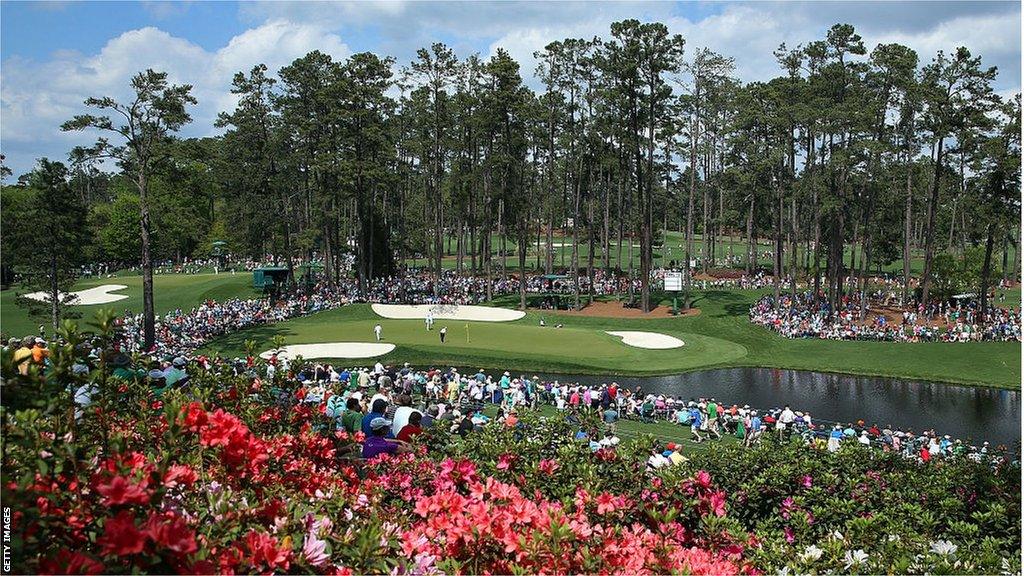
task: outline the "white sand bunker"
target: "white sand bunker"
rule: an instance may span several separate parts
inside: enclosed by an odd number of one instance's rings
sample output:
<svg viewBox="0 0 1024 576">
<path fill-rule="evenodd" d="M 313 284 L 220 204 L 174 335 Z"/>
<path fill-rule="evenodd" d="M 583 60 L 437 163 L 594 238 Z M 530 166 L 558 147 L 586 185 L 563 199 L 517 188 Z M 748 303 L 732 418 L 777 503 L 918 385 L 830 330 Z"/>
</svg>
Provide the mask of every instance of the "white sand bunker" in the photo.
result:
<svg viewBox="0 0 1024 576">
<path fill-rule="evenodd" d="M 435 320 L 445 319 L 475 321 L 500 322 L 517 320 L 525 316 L 525 312 L 492 307 L 465 305 L 406 305 L 372 304 L 372 310 L 377 314 L 385 318 L 394 319 L 424 319 L 430 311 Z"/>
<path fill-rule="evenodd" d="M 331 343 L 303 344 L 286 346 L 278 351 L 290 358 L 301 356 L 308 359 L 317 358 L 370 358 L 387 354 L 395 349 L 395 344 L 385 343 L 339 342 Z M 260 354 L 263 359 L 268 359 L 274 354 L 275 350 L 268 350 Z"/>
<path fill-rule="evenodd" d="M 621 337 L 623 343 L 630 346 L 648 349 L 669 349 L 678 348 L 684 346 L 684 342 L 678 338 L 660 333 L 641 331 L 606 331 L 606 333 L 617 337 Z"/>
<path fill-rule="evenodd" d="M 126 299 L 130 296 L 123 294 L 111 294 L 110 292 L 127 289 L 127 285 L 109 284 L 70 293 L 73 299 L 70 303 L 73 305 L 90 305 L 105 304 Z M 50 296 L 48 292 L 35 292 L 26 294 L 24 297 L 43 302 L 49 302 Z M 67 295 L 63 293 L 59 293 L 59 297 L 62 299 Z"/>
</svg>

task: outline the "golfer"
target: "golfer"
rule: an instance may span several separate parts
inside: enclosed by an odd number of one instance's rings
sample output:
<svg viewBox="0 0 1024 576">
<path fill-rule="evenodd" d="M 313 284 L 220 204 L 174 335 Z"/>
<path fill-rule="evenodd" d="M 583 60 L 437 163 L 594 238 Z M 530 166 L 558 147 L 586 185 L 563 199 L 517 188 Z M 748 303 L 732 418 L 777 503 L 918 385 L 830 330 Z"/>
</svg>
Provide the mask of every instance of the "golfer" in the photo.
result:
<svg viewBox="0 0 1024 576">
<path fill-rule="evenodd" d="M 374 331 L 376 338 L 377 342 L 381 341 L 382 337 L 382 327 L 379 323 L 374 326 Z"/>
<path fill-rule="evenodd" d="M 441 328 L 439 332 L 440 340 L 442 344 L 445 342 L 445 339 L 447 331 L 447 327 L 446 326 Z"/>
<path fill-rule="evenodd" d="M 428 310 L 425 319 L 426 330 L 430 331 L 434 322 L 432 311 Z"/>
</svg>

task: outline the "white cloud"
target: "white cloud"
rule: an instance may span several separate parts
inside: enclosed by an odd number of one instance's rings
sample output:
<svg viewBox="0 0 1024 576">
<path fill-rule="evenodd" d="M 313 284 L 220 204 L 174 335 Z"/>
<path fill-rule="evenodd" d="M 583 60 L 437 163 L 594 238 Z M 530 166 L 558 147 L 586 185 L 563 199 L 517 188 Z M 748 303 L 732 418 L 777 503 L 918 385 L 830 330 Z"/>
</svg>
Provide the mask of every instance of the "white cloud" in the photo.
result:
<svg viewBox="0 0 1024 576">
<path fill-rule="evenodd" d="M 846 21 L 857 28 L 869 50 L 879 43 L 900 42 L 918 51 L 923 65 L 940 49 L 949 51 L 963 44 L 1001 71 L 995 87 L 1001 95 L 1020 91 L 1020 5 L 1013 3 L 914 2 L 865 4 L 852 2 L 800 2 L 700 3 L 683 6 L 668 2 L 423 2 L 394 0 L 381 2 L 270 2 L 241 4 L 240 16 L 254 25 L 213 52 L 154 27 L 132 30 L 112 39 L 95 55 L 61 51 L 42 63 L 11 57 L 4 60 L 0 75 L 0 141 L 16 172 L 28 169 L 36 156 L 62 157 L 73 143 L 89 142 L 86 136 L 60 134 L 59 123 L 84 110 L 80 102 L 88 95 L 127 96 L 129 76 L 148 67 L 167 70 L 173 81 L 191 83 L 200 102 L 186 135 L 210 135 L 216 113 L 230 108 L 235 101 L 229 90 L 232 75 L 263 61 L 272 72 L 314 48 L 342 59 L 357 48 L 395 57 L 398 68 L 413 59 L 416 49 L 435 41 L 447 41 L 463 57 L 476 50 L 487 56 L 501 46 L 519 61 L 524 79 L 536 89 L 534 52 L 551 42 L 569 37 L 609 36 L 610 23 L 626 18 L 663 22 L 686 39 L 686 58 L 702 46 L 733 57 L 741 80 L 766 80 L 780 73 L 772 52 L 784 41 L 789 47 L 823 38 L 831 24 Z"/>
<path fill-rule="evenodd" d="M 44 155 L 61 160 L 72 146 L 92 142 L 96 134 L 60 132 L 59 125 L 74 115 L 87 112 L 83 102 L 87 96 L 109 96 L 127 100 L 130 91 L 129 82 L 133 75 L 147 68 L 166 71 L 171 82 L 192 84 L 198 105 L 192 109 L 193 121 L 182 133 L 191 136 L 212 135 L 215 115 L 233 106 L 235 99 L 230 93 L 230 82 L 235 72 L 248 70 L 258 63 L 266 63 L 272 72 L 313 50 L 319 50 L 341 60 L 352 52 L 338 35 L 320 26 L 273 20 L 235 36 L 223 48 L 210 52 L 191 42 L 154 27 L 148 27 L 126 32 L 112 39 L 96 54 L 88 55 L 63 50 L 44 63 L 14 57 L 6 59 L 0 72 L 0 140 L 11 167 L 18 174 L 30 169 L 36 158 Z"/>
</svg>

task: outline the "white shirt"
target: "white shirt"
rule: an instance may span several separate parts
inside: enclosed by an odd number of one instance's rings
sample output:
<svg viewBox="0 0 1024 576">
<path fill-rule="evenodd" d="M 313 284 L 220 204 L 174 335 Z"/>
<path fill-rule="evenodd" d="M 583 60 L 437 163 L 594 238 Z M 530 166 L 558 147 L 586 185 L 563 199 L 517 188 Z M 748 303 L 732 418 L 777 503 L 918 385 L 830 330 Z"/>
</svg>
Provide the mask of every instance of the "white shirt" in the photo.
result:
<svg viewBox="0 0 1024 576">
<path fill-rule="evenodd" d="M 398 406 L 392 419 L 393 424 L 392 427 L 392 432 L 394 436 L 398 435 L 402 428 L 408 424 L 410 415 L 414 412 L 419 412 L 416 410 L 407 406 Z"/>
<path fill-rule="evenodd" d="M 648 465 L 656 469 L 665 466 L 671 465 L 671 461 L 661 454 L 652 454 L 648 460 Z"/>
<path fill-rule="evenodd" d="M 782 412 L 780 416 L 780 420 L 784 423 L 788 424 L 793 422 L 795 418 L 795 413 L 787 407 Z"/>
</svg>

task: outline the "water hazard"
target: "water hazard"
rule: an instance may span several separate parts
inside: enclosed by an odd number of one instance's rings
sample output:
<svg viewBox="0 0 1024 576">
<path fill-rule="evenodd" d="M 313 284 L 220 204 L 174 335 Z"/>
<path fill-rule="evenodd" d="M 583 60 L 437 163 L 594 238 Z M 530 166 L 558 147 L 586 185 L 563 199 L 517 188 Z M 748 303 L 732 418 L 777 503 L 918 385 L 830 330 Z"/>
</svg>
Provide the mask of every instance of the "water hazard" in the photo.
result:
<svg viewBox="0 0 1024 576">
<path fill-rule="evenodd" d="M 728 368 L 675 375 L 642 377 L 540 374 L 541 378 L 590 384 L 608 383 L 613 380 L 632 389 L 638 386 L 646 393 L 671 395 L 684 398 L 713 397 L 727 405 L 734 403 L 761 409 L 780 408 L 787 403 L 795 410 L 810 411 L 813 418 L 848 423 L 863 419 L 868 424 L 888 425 L 917 432 L 927 429 L 977 443 L 985 440 L 1015 448 L 1020 441 L 1021 392 L 911 380 L 762 368 Z"/>
</svg>

